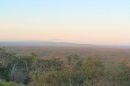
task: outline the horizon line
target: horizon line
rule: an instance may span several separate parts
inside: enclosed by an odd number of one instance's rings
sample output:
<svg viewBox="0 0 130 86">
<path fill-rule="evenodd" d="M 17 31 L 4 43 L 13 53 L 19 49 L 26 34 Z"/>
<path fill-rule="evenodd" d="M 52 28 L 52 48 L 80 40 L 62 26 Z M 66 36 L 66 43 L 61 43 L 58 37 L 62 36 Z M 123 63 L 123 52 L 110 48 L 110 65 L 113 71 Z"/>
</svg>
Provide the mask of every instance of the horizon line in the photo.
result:
<svg viewBox="0 0 130 86">
<path fill-rule="evenodd" d="M 99 43 L 80 43 L 76 42 L 62 41 L 23 41 L 19 40 L 17 41 L 0 41 L 0 43 L 24 43 L 22 42 L 27 43 L 31 42 L 34 43 L 41 43 L 39 42 L 43 43 L 41 42 L 46 43 L 44 42 L 48 43 L 46 42 L 51 43 L 64 43 L 73 44 L 86 45 L 90 45 L 103 46 L 129 46 L 130 48 L 130 44 L 107 44 L 103 43 L 105 44 Z"/>
</svg>

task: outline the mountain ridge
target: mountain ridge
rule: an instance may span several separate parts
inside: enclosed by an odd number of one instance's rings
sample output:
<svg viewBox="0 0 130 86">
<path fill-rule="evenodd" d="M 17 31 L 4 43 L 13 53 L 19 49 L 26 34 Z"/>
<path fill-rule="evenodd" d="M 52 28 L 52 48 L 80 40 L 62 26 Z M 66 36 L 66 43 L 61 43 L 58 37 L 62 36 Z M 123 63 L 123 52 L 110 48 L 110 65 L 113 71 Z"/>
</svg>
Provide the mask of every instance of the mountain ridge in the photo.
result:
<svg viewBox="0 0 130 86">
<path fill-rule="evenodd" d="M 49 41 L 41 42 L 36 42 L 28 41 L 30 42 L 24 41 L 22 42 L 0 42 L 0 46 L 84 46 L 89 45 L 90 47 L 90 44 L 80 44 L 76 43 L 64 42 L 47 42 Z"/>
<path fill-rule="evenodd" d="M 128 46 L 126 45 L 103 45 L 89 44 L 82 44 L 78 43 L 66 42 L 60 42 L 46 41 L 39 42 L 31 41 L 15 41 L 17 42 L 11 41 L 6 42 L 8 41 L 4 42 L 0 42 L 0 46 L 4 46 L 2 47 L 7 46 L 45 46 L 60 47 L 100 47 L 109 48 L 107 47 L 112 48 L 130 48 L 129 44 Z"/>
</svg>

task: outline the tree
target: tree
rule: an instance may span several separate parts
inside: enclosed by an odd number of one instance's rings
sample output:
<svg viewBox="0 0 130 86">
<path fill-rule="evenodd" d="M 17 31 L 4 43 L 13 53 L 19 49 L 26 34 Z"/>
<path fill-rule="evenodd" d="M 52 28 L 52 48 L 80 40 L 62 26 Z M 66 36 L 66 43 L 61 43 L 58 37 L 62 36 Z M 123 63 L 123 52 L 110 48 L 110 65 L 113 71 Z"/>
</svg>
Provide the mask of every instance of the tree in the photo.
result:
<svg viewBox="0 0 130 86">
<path fill-rule="evenodd" d="M 82 67 L 82 71 L 85 76 L 85 82 L 84 83 L 91 86 L 95 85 L 96 82 L 97 84 L 97 86 L 98 86 L 99 83 L 100 85 L 100 81 L 101 83 L 103 79 L 104 81 L 103 77 L 104 79 L 104 71 L 105 69 L 101 61 L 95 58 L 88 58 L 83 62 Z M 103 84 L 102 82 L 101 84 Z"/>
</svg>

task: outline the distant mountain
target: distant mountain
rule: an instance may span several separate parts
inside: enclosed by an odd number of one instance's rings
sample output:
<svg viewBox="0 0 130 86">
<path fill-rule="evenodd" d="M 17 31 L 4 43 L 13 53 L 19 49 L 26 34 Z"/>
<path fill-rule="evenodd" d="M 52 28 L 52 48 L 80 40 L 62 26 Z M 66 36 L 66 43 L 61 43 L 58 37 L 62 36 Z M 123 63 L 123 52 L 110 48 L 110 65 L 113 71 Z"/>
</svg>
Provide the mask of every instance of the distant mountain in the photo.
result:
<svg viewBox="0 0 130 86">
<path fill-rule="evenodd" d="M 54 46 L 59 47 L 57 46 L 62 47 L 78 47 L 85 46 L 89 46 L 91 45 L 83 44 L 70 43 L 64 42 L 0 42 L 0 46 Z"/>
<path fill-rule="evenodd" d="M 130 48 L 130 46 L 126 45 L 99 45 L 85 44 L 72 43 L 66 42 L 35 42 L 27 41 L 24 41 L 20 42 L 0 42 L 0 46 L 2 47 L 7 46 L 47 46 L 60 47 L 89 47 L 100 48 L 98 47 L 103 48 Z"/>
</svg>

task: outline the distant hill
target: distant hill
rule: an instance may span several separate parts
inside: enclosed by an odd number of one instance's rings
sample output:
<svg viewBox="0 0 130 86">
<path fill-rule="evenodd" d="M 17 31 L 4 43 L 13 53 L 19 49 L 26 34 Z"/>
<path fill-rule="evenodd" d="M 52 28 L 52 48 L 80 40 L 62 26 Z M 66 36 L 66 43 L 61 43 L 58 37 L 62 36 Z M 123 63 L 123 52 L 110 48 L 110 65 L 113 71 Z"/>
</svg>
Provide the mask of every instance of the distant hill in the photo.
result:
<svg viewBox="0 0 130 86">
<path fill-rule="evenodd" d="M 28 41 L 30 42 L 24 41 L 22 42 L 0 42 L 0 46 L 2 47 L 7 46 L 46 46 L 59 47 L 92 47 L 96 48 L 94 47 L 107 48 L 130 48 L 130 46 L 126 45 L 125 46 L 123 45 L 99 45 L 85 44 L 72 43 L 66 42 L 45 42 L 47 41 L 43 42 L 34 42 Z"/>
<path fill-rule="evenodd" d="M 0 46 L 54 46 L 59 47 L 57 46 L 62 47 L 72 47 L 70 46 L 75 47 L 78 46 L 76 47 L 87 46 L 91 46 L 87 44 L 78 44 L 74 43 L 60 42 L 0 42 Z"/>
</svg>

